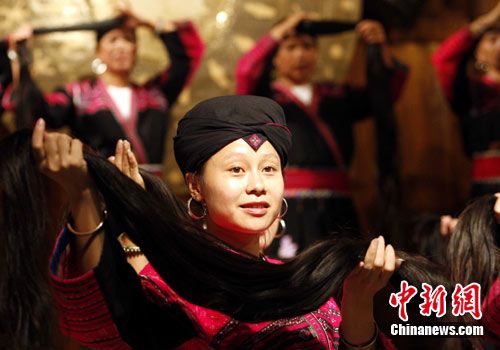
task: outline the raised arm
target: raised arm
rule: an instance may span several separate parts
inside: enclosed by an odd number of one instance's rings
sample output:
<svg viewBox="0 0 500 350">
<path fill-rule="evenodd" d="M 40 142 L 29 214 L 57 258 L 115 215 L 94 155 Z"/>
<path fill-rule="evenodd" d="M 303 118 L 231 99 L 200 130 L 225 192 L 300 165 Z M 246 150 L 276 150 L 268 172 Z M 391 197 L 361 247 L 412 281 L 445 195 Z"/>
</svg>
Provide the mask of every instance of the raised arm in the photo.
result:
<svg viewBox="0 0 500 350">
<path fill-rule="evenodd" d="M 240 95 L 245 95 L 249 94 L 265 96 L 269 96 L 270 91 L 272 64 L 272 58 L 280 42 L 287 35 L 294 31 L 300 21 L 307 17 L 305 14 L 301 13 L 290 16 L 282 22 L 274 26 L 271 31 L 261 38 L 252 49 L 241 57 L 237 63 L 236 72 L 236 93 Z"/>
<path fill-rule="evenodd" d="M 161 75 L 150 82 L 149 84 L 158 84 L 166 97 L 170 105 L 174 104 L 182 90 L 190 83 L 201 62 L 204 50 L 204 44 L 197 30 L 191 21 L 175 23 L 169 22 L 157 28 L 160 38 L 164 44 L 168 52 L 171 64 Z"/>
<path fill-rule="evenodd" d="M 208 348 L 205 342 L 198 338 L 190 320 L 182 309 L 173 304 L 168 304 L 168 300 L 160 300 L 162 306 L 157 305 L 158 300 L 151 300 L 146 290 L 153 288 L 146 278 L 142 279 L 126 261 L 121 245 L 112 234 L 105 232 L 104 227 L 114 230 L 113 220 L 103 215 L 102 202 L 96 193 L 85 161 L 81 142 L 63 134 L 45 132 L 44 120 L 39 120 L 36 124 L 32 140 L 33 149 L 41 171 L 62 187 L 67 195 L 72 219 L 58 239 L 51 263 L 51 277 L 56 300 L 60 313 L 60 324 L 63 332 L 87 347 L 99 349 L 133 349 Z M 127 165 L 122 165 L 122 172 L 131 177 L 135 171 L 136 165 L 127 170 Z M 123 147 L 123 142 L 120 147 L 121 156 L 127 156 L 129 146 Z M 164 333 L 165 329 L 169 330 L 168 334 Z"/>
<path fill-rule="evenodd" d="M 74 234 L 71 241 L 71 255 L 75 269 L 74 273 L 78 275 L 86 272 L 97 266 L 102 249 L 102 230 L 105 217 L 103 205 L 93 189 L 93 185 L 87 170 L 87 165 L 83 157 L 83 144 L 78 140 L 61 133 L 50 133 L 45 131 L 45 122 L 42 118 L 35 123 L 32 139 L 32 146 L 41 171 L 59 185 L 67 195 L 72 221 L 69 226 Z"/>
<path fill-rule="evenodd" d="M 474 44 L 475 39 L 487 28 L 500 21 L 500 1 L 493 9 L 484 15 L 479 17 L 468 25 L 455 32 L 442 43 L 432 56 L 432 62 L 435 67 L 442 90 L 449 102 L 453 104 L 455 98 L 454 93 L 454 85 L 458 74 L 466 74 L 465 70 L 459 72 L 459 67 L 462 62 L 470 52 Z"/>
</svg>

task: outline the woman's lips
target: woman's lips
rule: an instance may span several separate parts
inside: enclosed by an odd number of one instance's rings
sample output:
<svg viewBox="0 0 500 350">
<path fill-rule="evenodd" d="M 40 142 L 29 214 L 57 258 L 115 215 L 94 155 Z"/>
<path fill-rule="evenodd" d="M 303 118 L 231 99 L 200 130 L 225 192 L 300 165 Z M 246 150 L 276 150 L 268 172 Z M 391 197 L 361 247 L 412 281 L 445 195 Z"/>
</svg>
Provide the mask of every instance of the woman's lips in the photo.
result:
<svg viewBox="0 0 500 350">
<path fill-rule="evenodd" d="M 268 208 L 270 207 L 269 203 L 265 202 L 250 202 L 239 206 L 245 211 L 245 212 L 253 216 L 263 216 L 268 212 Z"/>
</svg>

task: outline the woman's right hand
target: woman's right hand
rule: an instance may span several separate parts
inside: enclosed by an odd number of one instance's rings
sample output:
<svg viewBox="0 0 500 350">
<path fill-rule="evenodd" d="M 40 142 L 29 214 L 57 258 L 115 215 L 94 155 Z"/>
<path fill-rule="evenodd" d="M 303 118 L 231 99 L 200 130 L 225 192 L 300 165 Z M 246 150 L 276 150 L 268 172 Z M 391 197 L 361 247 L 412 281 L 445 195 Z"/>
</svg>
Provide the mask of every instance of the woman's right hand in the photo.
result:
<svg viewBox="0 0 500 350">
<path fill-rule="evenodd" d="M 91 188 L 91 183 L 87 168 L 87 164 L 83 157 L 83 146 L 82 142 L 65 134 L 49 132 L 45 132 L 45 121 L 41 118 L 36 122 L 32 137 L 32 145 L 34 152 L 40 171 L 60 185 L 65 191 L 69 197 L 70 201 L 77 198 L 84 192 Z"/>
<path fill-rule="evenodd" d="M 13 49 L 15 48 L 17 42 L 31 39 L 33 36 L 33 28 L 30 24 L 25 24 L 17 29 L 13 32 L 8 35 L 8 39 L 9 47 Z"/>
<path fill-rule="evenodd" d="M 95 192 L 88 171 L 86 162 L 83 156 L 83 145 L 81 141 L 60 133 L 50 133 L 45 131 L 45 122 L 39 118 L 33 131 L 32 146 L 40 171 L 61 186 L 68 196 L 72 220 L 73 237 L 71 241 L 70 258 L 72 262 L 70 274 L 76 276 L 80 275 L 95 267 L 99 263 L 103 245 L 103 230 L 95 229 L 102 226 L 105 216 L 103 212 L 103 206 Z"/>
<path fill-rule="evenodd" d="M 284 21 L 276 25 L 271 29 L 270 34 L 274 39 L 280 41 L 286 36 L 294 33 L 295 29 L 299 23 L 303 20 L 307 19 L 311 16 L 305 13 L 297 13 L 287 17 Z"/>
</svg>

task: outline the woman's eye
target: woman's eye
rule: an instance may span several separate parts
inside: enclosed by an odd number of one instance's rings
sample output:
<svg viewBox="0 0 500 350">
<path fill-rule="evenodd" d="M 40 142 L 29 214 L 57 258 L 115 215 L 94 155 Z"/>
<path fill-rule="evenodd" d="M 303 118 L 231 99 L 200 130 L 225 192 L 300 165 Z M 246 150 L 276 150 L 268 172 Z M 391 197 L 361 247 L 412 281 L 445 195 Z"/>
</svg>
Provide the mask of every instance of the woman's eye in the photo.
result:
<svg viewBox="0 0 500 350">
<path fill-rule="evenodd" d="M 268 166 L 264 168 L 263 171 L 267 173 L 271 173 L 277 171 L 277 169 L 273 166 Z"/>
<path fill-rule="evenodd" d="M 230 169 L 230 173 L 231 172 L 235 174 L 239 174 L 243 172 L 243 169 L 240 167 L 233 167 Z"/>
</svg>

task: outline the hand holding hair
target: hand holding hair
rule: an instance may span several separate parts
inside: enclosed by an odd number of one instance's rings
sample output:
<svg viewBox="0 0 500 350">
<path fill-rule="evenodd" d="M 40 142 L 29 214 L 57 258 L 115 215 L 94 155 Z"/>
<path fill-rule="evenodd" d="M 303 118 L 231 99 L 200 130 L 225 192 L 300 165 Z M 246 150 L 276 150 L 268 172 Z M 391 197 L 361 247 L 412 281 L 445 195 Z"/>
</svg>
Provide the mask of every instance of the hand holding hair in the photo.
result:
<svg viewBox="0 0 500 350">
<path fill-rule="evenodd" d="M 31 39 L 33 36 L 33 28 L 32 26 L 28 24 L 24 24 L 13 32 L 8 35 L 8 39 L 9 47 L 12 49 L 14 49 L 17 42 Z"/>
<path fill-rule="evenodd" d="M 342 336 L 348 344 L 363 344 L 370 343 L 376 335 L 377 329 L 374 322 L 373 311 L 373 296 L 386 285 L 398 265 L 396 259 L 394 248 L 390 245 L 385 245 L 384 237 L 380 236 L 372 240 L 363 260 L 359 264 L 346 279 L 343 286 L 343 293 L 341 305 L 341 311 L 343 320 L 342 325 Z"/>
<path fill-rule="evenodd" d="M 121 2 L 118 8 L 120 15 L 124 17 L 124 25 L 134 29 L 141 26 L 149 28 L 158 32 L 171 32 L 176 30 L 176 25 L 174 22 L 165 20 L 159 20 L 155 22 L 149 20 L 141 17 L 133 11 L 131 7 Z"/>
<path fill-rule="evenodd" d="M 125 140 L 119 140 L 116 145 L 115 154 L 107 159 L 112 163 L 125 175 L 130 178 L 145 190 L 145 184 L 143 179 L 139 171 L 139 166 L 136 158 L 134 154 L 131 149 L 130 143 Z"/>
<path fill-rule="evenodd" d="M 40 118 L 36 123 L 32 136 L 32 146 L 39 169 L 45 175 L 53 180 L 62 187 L 68 196 L 72 220 L 71 229 L 75 234 L 72 243 L 71 252 L 75 258 L 75 273 L 83 273 L 98 265 L 102 249 L 103 239 L 101 234 L 105 217 L 100 200 L 96 194 L 90 177 L 88 173 L 87 164 L 83 156 L 83 142 L 61 133 L 50 133 L 45 131 L 45 121 Z"/>
<path fill-rule="evenodd" d="M 387 40 L 385 30 L 380 22 L 373 20 L 361 20 L 356 26 L 356 31 L 363 41 L 367 44 L 385 44 Z"/>
<path fill-rule="evenodd" d="M 310 17 L 308 14 L 300 12 L 300 13 L 293 14 L 289 16 L 283 21 L 274 26 L 270 31 L 270 35 L 276 40 L 280 41 L 286 36 L 292 34 L 297 26 L 301 21 Z"/>
<path fill-rule="evenodd" d="M 40 118 L 36 123 L 32 137 L 32 145 L 37 162 L 41 172 L 59 184 L 66 192 L 70 196 L 70 200 L 77 197 L 85 191 L 90 189 L 91 183 L 87 170 L 87 165 L 83 157 L 83 146 L 82 142 L 65 134 L 48 132 L 45 131 L 45 121 Z"/>
</svg>

